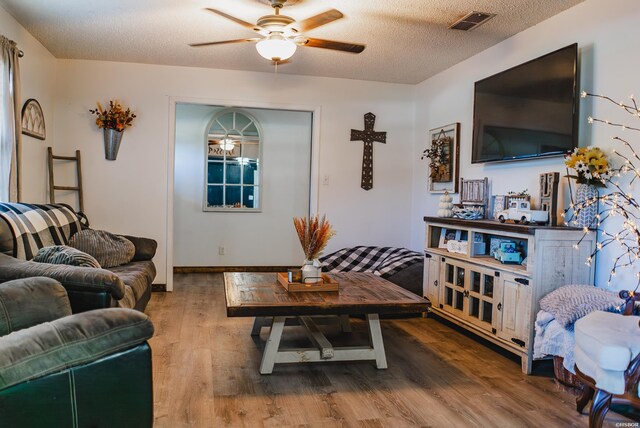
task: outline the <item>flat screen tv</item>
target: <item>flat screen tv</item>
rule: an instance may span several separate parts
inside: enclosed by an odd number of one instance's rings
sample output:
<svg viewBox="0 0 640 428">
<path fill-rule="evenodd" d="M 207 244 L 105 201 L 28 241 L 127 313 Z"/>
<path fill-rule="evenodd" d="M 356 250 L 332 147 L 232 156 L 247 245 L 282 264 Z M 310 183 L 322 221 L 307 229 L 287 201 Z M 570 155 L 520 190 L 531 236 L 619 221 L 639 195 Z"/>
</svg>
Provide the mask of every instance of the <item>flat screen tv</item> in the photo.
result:
<svg viewBox="0 0 640 428">
<path fill-rule="evenodd" d="M 477 163 L 518 160 L 560 155 L 577 146 L 578 128 L 578 99 L 577 82 L 578 74 L 577 43 L 566 47 L 479 81 L 475 83 L 474 106 L 474 123 L 472 149 L 472 163 Z"/>
</svg>

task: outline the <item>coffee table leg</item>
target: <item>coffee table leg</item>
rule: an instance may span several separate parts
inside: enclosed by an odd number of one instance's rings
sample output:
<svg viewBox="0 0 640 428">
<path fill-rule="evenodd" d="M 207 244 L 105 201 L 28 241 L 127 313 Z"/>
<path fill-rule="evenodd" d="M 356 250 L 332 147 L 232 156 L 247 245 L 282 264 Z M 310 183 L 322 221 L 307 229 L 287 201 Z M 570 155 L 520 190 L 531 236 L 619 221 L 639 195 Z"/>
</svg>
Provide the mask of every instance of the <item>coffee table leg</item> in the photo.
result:
<svg viewBox="0 0 640 428">
<path fill-rule="evenodd" d="M 350 322 L 349 317 L 349 315 L 339 315 L 339 320 L 342 332 L 347 333 L 351 333 L 352 331 Z"/>
<path fill-rule="evenodd" d="M 251 333 L 251 336 L 259 336 L 261 331 L 261 328 L 265 326 L 269 326 L 271 323 L 271 318 L 267 317 L 255 317 L 255 318 Z"/>
<path fill-rule="evenodd" d="M 272 373 L 282 334 L 285 323 L 286 317 L 274 317 L 271 327 L 269 336 L 266 343 L 260 368 L 260 374 L 270 374 Z"/>
<path fill-rule="evenodd" d="M 386 357 L 378 314 L 367 314 L 366 317 L 368 322 L 370 342 L 372 349 L 373 347 L 376 363 L 376 367 L 379 369 L 385 369 L 388 367 Z"/>
</svg>

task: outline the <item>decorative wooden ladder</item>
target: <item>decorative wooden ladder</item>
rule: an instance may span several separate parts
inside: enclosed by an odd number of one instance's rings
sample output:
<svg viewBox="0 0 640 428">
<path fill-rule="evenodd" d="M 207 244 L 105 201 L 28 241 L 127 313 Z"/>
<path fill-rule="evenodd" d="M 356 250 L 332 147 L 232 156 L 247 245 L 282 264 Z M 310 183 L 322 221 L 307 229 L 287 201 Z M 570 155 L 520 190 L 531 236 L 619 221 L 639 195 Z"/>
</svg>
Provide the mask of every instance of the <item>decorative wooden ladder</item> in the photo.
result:
<svg viewBox="0 0 640 428">
<path fill-rule="evenodd" d="M 79 211 L 84 212 L 82 181 L 81 166 L 81 157 L 80 150 L 76 150 L 76 156 L 58 156 L 53 154 L 52 147 L 48 147 L 48 163 L 49 187 L 50 203 L 55 203 L 55 190 L 74 191 L 78 191 Z M 69 161 L 75 161 L 77 169 L 77 186 L 56 186 L 54 183 L 54 160 Z"/>
</svg>

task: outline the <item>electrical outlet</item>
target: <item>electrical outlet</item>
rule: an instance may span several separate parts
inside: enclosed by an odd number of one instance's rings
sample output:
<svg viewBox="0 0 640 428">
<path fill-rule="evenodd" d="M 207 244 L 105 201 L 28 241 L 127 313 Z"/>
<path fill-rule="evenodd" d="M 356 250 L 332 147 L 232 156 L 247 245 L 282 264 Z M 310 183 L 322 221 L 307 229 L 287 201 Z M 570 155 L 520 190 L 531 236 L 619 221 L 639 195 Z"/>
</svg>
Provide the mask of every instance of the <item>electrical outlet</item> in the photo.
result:
<svg viewBox="0 0 640 428">
<path fill-rule="evenodd" d="M 218 250 L 218 254 L 221 255 L 225 255 L 225 247 L 223 246 L 219 246 Z"/>
<path fill-rule="evenodd" d="M 329 185 L 329 176 L 330 175 L 326 174 L 323 176 L 322 185 Z"/>
</svg>

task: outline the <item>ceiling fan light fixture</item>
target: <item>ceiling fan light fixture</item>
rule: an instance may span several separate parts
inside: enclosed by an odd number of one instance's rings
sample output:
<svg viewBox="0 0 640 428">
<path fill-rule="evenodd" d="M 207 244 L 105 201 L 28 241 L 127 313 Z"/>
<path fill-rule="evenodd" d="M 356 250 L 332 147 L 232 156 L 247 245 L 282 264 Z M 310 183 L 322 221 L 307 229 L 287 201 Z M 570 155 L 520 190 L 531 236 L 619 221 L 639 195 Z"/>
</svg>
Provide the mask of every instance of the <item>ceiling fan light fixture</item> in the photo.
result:
<svg viewBox="0 0 640 428">
<path fill-rule="evenodd" d="M 279 33 L 272 33 L 266 38 L 260 41 L 256 44 L 256 48 L 259 54 L 265 59 L 275 61 L 283 61 L 289 59 L 295 52 L 297 48 L 297 45 L 285 38 Z"/>
<path fill-rule="evenodd" d="M 218 143 L 218 144 L 221 149 L 225 151 L 229 151 L 233 150 L 235 146 L 235 142 L 233 139 L 227 138 L 222 138 Z"/>
</svg>

